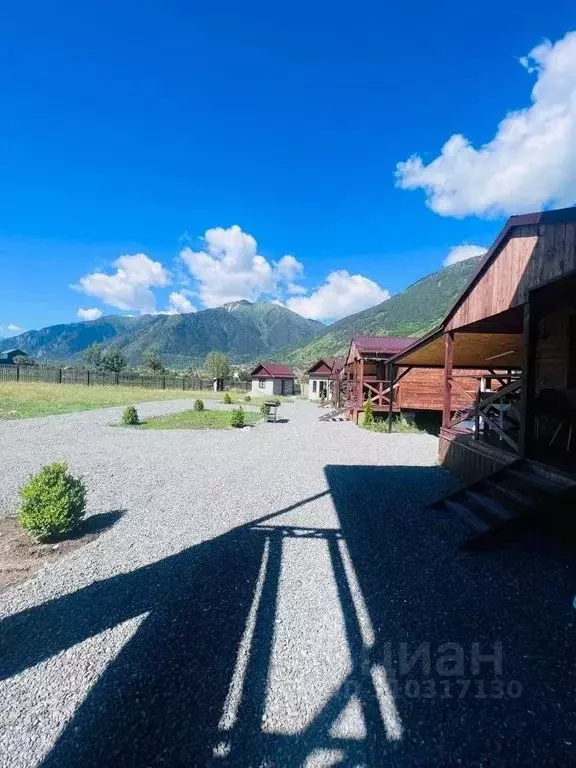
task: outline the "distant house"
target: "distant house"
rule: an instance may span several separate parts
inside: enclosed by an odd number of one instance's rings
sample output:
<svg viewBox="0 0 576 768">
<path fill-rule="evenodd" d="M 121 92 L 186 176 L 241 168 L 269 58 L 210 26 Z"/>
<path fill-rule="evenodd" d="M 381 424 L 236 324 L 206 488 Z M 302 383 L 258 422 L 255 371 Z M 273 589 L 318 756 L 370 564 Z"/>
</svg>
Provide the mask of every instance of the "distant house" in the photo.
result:
<svg viewBox="0 0 576 768">
<path fill-rule="evenodd" d="M 295 376 L 293 372 L 285 366 L 281 364 L 275 363 L 262 362 L 251 372 L 252 388 L 252 393 L 256 395 L 293 395 L 295 392 Z"/>
<path fill-rule="evenodd" d="M 315 400 L 326 399 L 331 399 L 337 378 L 343 367 L 345 362 L 344 358 L 324 358 L 316 361 L 305 373 L 309 376 L 308 395 L 309 399 Z"/>
<path fill-rule="evenodd" d="M 0 365 L 15 365 L 15 359 L 22 356 L 27 358 L 27 354 L 21 349 L 15 348 L 16 349 L 11 349 L 0 352 Z"/>
</svg>

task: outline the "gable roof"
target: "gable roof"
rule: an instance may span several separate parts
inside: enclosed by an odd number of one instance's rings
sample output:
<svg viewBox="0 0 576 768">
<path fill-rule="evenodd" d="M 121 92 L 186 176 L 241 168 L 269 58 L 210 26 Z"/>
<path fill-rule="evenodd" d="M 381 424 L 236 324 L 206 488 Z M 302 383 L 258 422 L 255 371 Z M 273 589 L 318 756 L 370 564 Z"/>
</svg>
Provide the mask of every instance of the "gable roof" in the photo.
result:
<svg viewBox="0 0 576 768">
<path fill-rule="evenodd" d="M 576 207 L 566 208 L 511 216 L 488 251 L 485 257 L 461 293 L 457 298 L 438 327 L 444 327 L 450 318 L 468 295 L 490 265 L 497 257 L 509 238 L 513 230 L 518 227 L 542 224 L 562 224 L 576 222 Z"/>
<path fill-rule="evenodd" d="M 342 368 L 345 362 L 344 358 L 322 358 L 318 360 L 304 372 L 309 375 L 315 373 L 318 375 L 323 375 L 327 376 L 339 372 Z"/>
<path fill-rule="evenodd" d="M 0 357 L 6 357 L 10 356 L 19 355 L 26 356 L 26 353 L 22 350 L 18 348 L 14 348 L 10 349 L 4 350 L 0 352 Z"/>
<path fill-rule="evenodd" d="M 295 378 L 295 374 L 288 368 L 282 364 L 270 362 L 261 362 L 251 373 L 252 378 L 260 377 L 261 378 Z"/>
<path fill-rule="evenodd" d="M 541 224 L 546 225 L 576 223 L 576 207 L 570 207 L 561 209 L 517 215 L 510 217 L 467 284 L 459 295 L 438 326 L 432 330 L 424 337 L 412 340 L 412 344 L 404 350 L 398 350 L 391 362 L 402 362 L 407 353 L 411 354 L 438 341 L 443 334 L 450 320 L 470 294 L 486 272 L 491 264 L 496 260 L 510 238 L 514 230 L 519 227 L 535 226 Z"/>
<path fill-rule="evenodd" d="M 356 337 L 352 340 L 359 353 L 363 354 L 370 353 L 375 353 L 387 355 L 394 355 L 403 351 L 413 344 L 416 339 L 408 337 Z"/>
</svg>

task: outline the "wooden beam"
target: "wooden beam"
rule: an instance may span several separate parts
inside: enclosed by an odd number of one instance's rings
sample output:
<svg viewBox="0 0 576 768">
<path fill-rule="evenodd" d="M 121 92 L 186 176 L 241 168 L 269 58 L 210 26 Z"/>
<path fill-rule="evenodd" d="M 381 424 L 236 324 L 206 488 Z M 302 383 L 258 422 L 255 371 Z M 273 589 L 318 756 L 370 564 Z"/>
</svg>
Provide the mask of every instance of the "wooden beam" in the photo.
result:
<svg viewBox="0 0 576 768">
<path fill-rule="evenodd" d="M 529 294 L 528 299 L 524 306 L 523 333 L 521 389 L 519 445 L 519 458 L 525 458 L 530 452 L 533 430 L 533 421 L 535 390 L 536 335 L 535 329 L 536 325 L 535 311 Z"/>
<path fill-rule="evenodd" d="M 447 429 L 450 427 L 452 383 L 453 359 L 454 335 L 454 331 L 450 331 L 444 335 L 445 346 L 444 365 L 444 382 L 443 405 L 442 427 Z"/>
</svg>

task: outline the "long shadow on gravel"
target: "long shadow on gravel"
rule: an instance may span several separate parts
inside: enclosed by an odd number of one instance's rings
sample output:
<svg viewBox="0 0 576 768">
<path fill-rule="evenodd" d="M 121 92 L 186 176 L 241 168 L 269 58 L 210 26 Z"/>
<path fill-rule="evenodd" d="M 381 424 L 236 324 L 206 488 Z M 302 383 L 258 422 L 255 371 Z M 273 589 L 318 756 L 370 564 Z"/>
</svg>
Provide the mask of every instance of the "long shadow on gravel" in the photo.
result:
<svg viewBox="0 0 576 768">
<path fill-rule="evenodd" d="M 574 687 L 574 631 L 567 625 L 574 563 L 561 553 L 521 545 L 497 552 L 470 555 L 457 550 L 459 533 L 453 521 L 422 509 L 429 489 L 449 488 L 449 476 L 436 468 L 332 466 L 326 468 L 329 490 L 151 565 L 104 581 L 5 619 L 0 628 L 0 678 L 9 677 L 129 618 L 147 614 L 139 628 L 95 684 L 43 763 L 50 768 L 65 766 L 299 766 L 314 754 L 318 764 L 393 766 L 498 765 L 570 765 L 573 753 L 570 711 Z M 328 702 L 300 734 L 268 733 L 264 725 L 268 673 L 273 643 L 283 544 L 288 537 L 325 542 L 343 615 L 351 668 Z M 333 500 L 341 528 L 306 527 L 283 522 L 281 516 L 329 494 Z M 333 727 L 351 699 L 359 705 L 365 726 L 365 738 L 336 736 Z M 496 642 L 502 642 L 502 671 L 488 660 L 474 670 L 474 642 L 482 654 L 492 653 Z M 304 589 L 315 587 L 313 573 Z"/>
</svg>

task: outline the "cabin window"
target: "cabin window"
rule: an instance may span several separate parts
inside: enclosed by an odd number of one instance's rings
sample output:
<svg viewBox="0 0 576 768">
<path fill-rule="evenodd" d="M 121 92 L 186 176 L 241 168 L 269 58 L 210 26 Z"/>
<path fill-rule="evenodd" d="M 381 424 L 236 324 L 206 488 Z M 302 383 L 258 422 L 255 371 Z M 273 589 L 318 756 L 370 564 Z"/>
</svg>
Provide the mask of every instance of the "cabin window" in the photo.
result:
<svg viewBox="0 0 576 768">
<path fill-rule="evenodd" d="M 378 360 L 376 363 L 376 378 L 378 381 L 382 381 L 386 380 L 386 360 Z"/>
<path fill-rule="evenodd" d="M 313 380 L 312 383 L 312 390 L 313 394 L 316 394 L 317 392 L 317 380 Z"/>
<path fill-rule="evenodd" d="M 568 362 L 567 385 L 567 389 L 576 389 L 576 314 L 571 314 L 569 317 L 568 352 Z"/>
<path fill-rule="evenodd" d="M 266 380 L 264 379 L 258 379 L 258 385 L 260 389 L 264 389 L 265 387 Z"/>
</svg>

